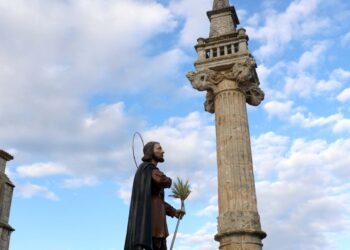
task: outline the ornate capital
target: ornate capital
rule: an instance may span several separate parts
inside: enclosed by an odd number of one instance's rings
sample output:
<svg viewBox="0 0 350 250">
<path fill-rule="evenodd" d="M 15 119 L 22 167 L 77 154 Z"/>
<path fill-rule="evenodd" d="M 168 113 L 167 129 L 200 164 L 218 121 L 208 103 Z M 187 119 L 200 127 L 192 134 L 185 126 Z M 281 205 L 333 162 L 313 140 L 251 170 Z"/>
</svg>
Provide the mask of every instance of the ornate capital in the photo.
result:
<svg viewBox="0 0 350 250">
<path fill-rule="evenodd" d="M 255 61 L 248 59 L 243 62 L 235 63 L 230 69 L 222 71 L 217 71 L 210 69 L 206 69 L 201 71 L 195 72 L 189 72 L 186 76 L 191 81 L 192 87 L 200 91 L 207 91 L 207 94 L 205 104 L 205 110 L 211 113 L 214 113 L 214 102 L 215 96 L 218 90 L 219 90 L 218 85 L 225 79 L 230 80 L 238 84 L 237 85 L 236 89 L 240 91 L 245 94 L 247 103 L 251 105 L 255 106 L 259 105 L 264 98 L 264 92 L 260 88 L 258 79 L 255 70 Z"/>
<path fill-rule="evenodd" d="M 196 72 L 190 72 L 186 75 L 187 77 L 190 81 L 192 85 L 192 87 L 200 91 L 207 91 L 206 100 L 204 104 L 205 109 L 207 112 L 214 113 L 215 111 L 214 101 L 215 97 L 214 90 L 219 83 L 224 79 L 224 75 L 216 71 L 208 69 L 201 71 L 194 73 Z"/>
</svg>

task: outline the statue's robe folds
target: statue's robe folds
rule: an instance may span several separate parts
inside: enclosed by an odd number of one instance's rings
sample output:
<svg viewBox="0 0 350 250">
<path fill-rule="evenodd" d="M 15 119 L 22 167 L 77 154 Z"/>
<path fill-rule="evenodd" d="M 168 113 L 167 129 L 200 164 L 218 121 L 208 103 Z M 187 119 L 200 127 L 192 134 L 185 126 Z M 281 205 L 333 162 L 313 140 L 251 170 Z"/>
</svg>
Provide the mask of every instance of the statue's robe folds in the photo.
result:
<svg viewBox="0 0 350 250">
<path fill-rule="evenodd" d="M 170 188 L 173 181 L 162 172 L 153 164 L 148 162 L 144 162 L 139 167 L 135 175 L 131 200 L 127 233 L 124 250 L 138 250 L 142 249 L 151 250 L 155 248 L 152 244 L 154 239 L 162 240 L 166 246 L 166 237 L 169 235 L 166 220 L 166 215 L 173 217 L 177 215 L 177 210 L 164 201 L 164 188 Z"/>
<path fill-rule="evenodd" d="M 151 186 L 152 180 L 152 171 L 157 168 L 152 164 L 148 162 L 143 162 L 139 167 L 135 175 L 133 185 L 131 201 L 130 206 L 128 223 L 127 232 L 125 243 L 124 250 L 142 250 L 140 249 L 152 250 L 152 224 L 151 220 L 152 212 L 151 200 L 152 194 Z"/>
</svg>

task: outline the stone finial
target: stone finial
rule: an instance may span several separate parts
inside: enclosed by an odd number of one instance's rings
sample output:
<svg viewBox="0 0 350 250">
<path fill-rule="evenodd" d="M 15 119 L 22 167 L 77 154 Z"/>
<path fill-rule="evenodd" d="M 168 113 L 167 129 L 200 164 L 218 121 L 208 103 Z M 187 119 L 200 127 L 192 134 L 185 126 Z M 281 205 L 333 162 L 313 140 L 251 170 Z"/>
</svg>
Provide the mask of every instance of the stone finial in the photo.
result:
<svg viewBox="0 0 350 250">
<path fill-rule="evenodd" d="M 225 8 L 230 7 L 229 0 L 214 0 L 213 5 L 213 10 L 217 10 Z"/>
</svg>

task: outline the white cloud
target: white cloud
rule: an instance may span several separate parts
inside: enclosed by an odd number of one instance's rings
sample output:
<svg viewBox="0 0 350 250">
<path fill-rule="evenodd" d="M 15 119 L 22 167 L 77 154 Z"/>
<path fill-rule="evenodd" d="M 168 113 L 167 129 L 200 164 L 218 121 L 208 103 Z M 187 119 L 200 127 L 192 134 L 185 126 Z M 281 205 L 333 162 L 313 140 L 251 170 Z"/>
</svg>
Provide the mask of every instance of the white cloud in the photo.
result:
<svg viewBox="0 0 350 250">
<path fill-rule="evenodd" d="M 299 60 L 294 66 L 298 72 L 304 72 L 305 69 L 312 67 L 318 64 L 320 60 L 327 48 L 327 44 L 324 42 L 319 42 L 312 47 L 311 50 L 305 52 L 300 56 Z"/>
<path fill-rule="evenodd" d="M 32 198 L 37 196 L 42 197 L 43 197 L 50 200 L 57 201 L 59 200 L 59 198 L 55 193 L 51 191 L 46 187 L 33 184 L 18 185 L 17 183 L 16 192 L 20 197 L 27 198 Z"/>
<path fill-rule="evenodd" d="M 63 187 L 66 188 L 79 188 L 89 186 L 87 187 L 96 186 L 98 183 L 98 181 L 96 177 L 92 177 L 88 176 L 90 177 L 78 178 L 65 179 L 63 182 Z"/>
<path fill-rule="evenodd" d="M 254 165 L 258 165 L 254 169 L 257 174 L 257 179 L 265 179 L 270 177 L 274 175 L 278 170 L 278 164 L 282 159 L 284 152 L 286 152 L 288 148 L 290 139 L 285 136 L 278 135 L 272 132 L 268 132 L 257 137 L 252 137 L 252 145 L 253 159 Z"/>
<path fill-rule="evenodd" d="M 350 119 L 343 119 L 338 121 L 336 121 L 338 122 L 334 125 L 333 130 L 335 133 L 347 132 L 348 134 L 350 131 Z"/>
<path fill-rule="evenodd" d="M 296 68 L 302 71 L 298 71 L 295 77 L 287 76 L 285 79 L 285 85 L 284 89 L 287 94 L 296 94 L 304 98 L 318 95 L 322 93 L 328 93 L 337 89 L 341 87 L 350 77 L 350 72 L 345 70 L 341 68 L 337 68 L 332 71 L 329 75 L 328 79 L 324 80 L 317 80 L 315 76 L 302 70 L 304 68 L 302 67 L 296 66 Z"/>
<path fill-rule="evenodd" d="M 176 245 L 174 249 L 183 250 L 208 250 L 217 249 L 218 247 L 218 242 L 213 241 L 213 236 L 215 235 L 216 231 L 216 223 L 207 223 L 201 228 L 195 232 L 188 234 L 186 234 L 179 232 L 177 236 L 177 241 Z"/>
<path fill-rule="evenodd" d="M 332 79 L 328 80 L 322 80 L 317 83 L 316 88 L 317 92 L 324 92 L 333 90 L 338 88 L 341 87 L 342 83 L 336 80 Z"/>
<path fill-rule="evenodd" d="M 327 27 L 330 25 L 329 19 L 326 17 L 322 17 L 318 15 L 318 10 L 323 0 L 296 0 L 291 2 L 285 11 L 281 13 L 279 13 L 271 9 L 263 13 L 265 20 L 264 27 L 255 26 L 247 27 L 247 31 L 251 38 L 262 42 L 263 45 L 255 52 L 260 58 L 265 58 L 273 54 L 282 50 L 285 44 L 286 44 L 297 38 L 310 36 Z"/>
<path fill-rule="evenodd" d="M 189 167 L 202 170 L 216 164 L 215 137 L 215 129 L 212 123 L 212 118 L 209 114 L 196 112 L 193 112 L 185 117 L 171 117 L 160 126 L 152 128 L 144 132 L 144 137 L 147 142 L 153 140 L 158 141 L 162 144 L 165 151 L 165 158 L 168 164 L 177 168 L 176 172 L 180 173 Z"/>
<path fill-rule="evenodd" d="M 50 162 L 46 163 L 35 163 L 30 165 L 26 165 L 17 167 L 16 171 L 19 176 L 22 177 L 42 177 L 56 175 L 65 175 L 70 174 L 69 170 L 65 167 L 61 165 Z"/>
<path fill-rule="evenodd" d="M 333 243 L 332 238 L 334 233 L 348 232 L 350 228 L 350 221 L 347 215 L 350 210 L 350 195 L 343 190 L 348 190 L 348 183 L 349 173 L 348 168 L 349 156 L 347 152 L 350 148 L 350 139 L 340 139 L 330 143 L 324 140 L 318 140 L 292 139 L 270 132 L 253 139 L 253 145 L 255 172 L 257 176 L 257 193 L 259 209 L 262 222 L 262 228 L 268 233 L 268 237 L 264 240 L 265 247 L 269 249 L 281 249 L 285 250 L 300 249 L 313 249 L 314 245 L 321 249 L 332 249 Z"/>
<path fill-rule="evenodd" d="M 350 41 L 350 31 L 344 35 L 341 40 L 342 47 L 343 45 L 345 47 Z"/>
<path fill-rule="evenodd" d="M 170 11 L 162 5 L 153 1 L 132 1 L 128 0 L 114 1 L 46 1 L 40 0 L 33 3 L 21 0 L 16 0 L 9 3 L 0 3 L 2 14 L 0 18 L 0 36 L 2 43 L 0 50 L 0 73 L 1 83 L 0 115 L 2 122 L 0 138 L 4 146 L 18 149 L 17 159 L 25 159 L 26 162 L 35 161 L 29 157 L 38 153 L 47 156 L 50 161 L 59 162 L 67 166 L 74 166 L 72 171 L 81 167 L 88 169 L 94 168 L 100 173 L 106 174 L 108 168 L 116 167 L 115 160 L 124 157 L 123 146 L 134 127 L 142 127 L 141 121 L 136 122 L 135 117 L 125 115 L 122 102 L 99 104 L 100 96 L 108 95 L 112 99 L 121 94 L 139 91 L 147 86 L 152 90 L 151 85 L 166 81 L 167 76 L 174 73 L 183 57 L 182 51 L 178 49 L 161 50 L 153 52 L 146 46 L 148 41 L 158 34 L 171 31 L 176 27 L 177 23 Z"/>
<path fill-rule="evenodd" d="M 191 194 L 188 199 L 190 201 L 201 199 L 205 196 L 210 198 L 216 189 L 217 183 L 217 179 L 213 172 L 216 171 L 215 131 L 212 119 L 209 114 L 196 112 L 193 112 L 184 117 L 171 117 L 159 126 L 151 128 L 141 132 L 145 143 L 149 141 L 157 141 L 161 143 L 165 153 L 165 162 L 157 166 L 166 174 L 174 180 L 178 177 L 184 180 L 190 180 Z M 131 193 L 133 177 L 136 169 L 129 159 L 130 164 L 128 165 L 125 173 L 129 176 L 124 180 L 118 180 L 119 183 L 118 196 L 128 205 Z M 134 151 L 137 157 L 137 162 L 140 163 L 142 154 L 141 148 L 137 146 Z"/>
<path fill-rule="evenodd" d="M 350 100 L 350 88 L 348 88 L 344 89 L 337 97 L 337 100 L 341 102 L 345 102 L 349 100 Z"/>
<path fill-rule="evenodd" d="M 290 122 L 300 124 L 302 127 L 307 128 L 315 127 L 319 126 L 323 126 L 337 123 L 338 122 L 343 119 L 343 115 L 341 114 L 335 114 L 325 117 L 315 117 L 314 115 L 310 114 L 306 118 L 305 115 L 299 112 L 297 112 L 290 117 Z"/>
<path fill-rule="evenodd" d="M 269 102 L 265 103 L 263 107 L 268 114 L 269 117 L 277 116 L 282 118 L 288 115 L 291 111 L 292 105 L 293 107 L 293 102 L 291 101 L 283 101 L 285 102 L 279 101 L 271 101 Z"/>
<path fill-rule="evenodd" d="M 337 68 L 332 71 L 328 80 L 322 80 L 317 83 L 316 87 L 316 91 L 319 92 L 326 91 L 330 91 L 338 88 L 341 87 L 344 82 L 350 78 L 350 71 L 347 71 L 341 68 Z"/>
<path fill-rule="evenodd" d="M 123 200 L 124 204 L 129 204 L 130 202 L 132 190 L 133 180 L 134 180 L 134 176 L 130 176 L 130 177 L 123 181 L 120 181 L 119 184 L 119 188 L 117 192 L 118 196 Z M 136 167 L 135 170 L 136 172 Z"/>
<path fill-rule="evenodd" d="M 338 68 L 334 70 L 331 74 L 331 78 L 339 80 L 346 80 L 350 79 L 350 71 L 345 70 L 341 68 Z"/>
<path fill-rule="evenodd" d="M 196 42 L 199 37 L 208 37 L 209 33 L 209 21 L 205 14 L 209 10 L 211 9 L 212 5 L 212 0 L 182 0 L 178 1 L 172 0 L 169 7 L 172 12 L 176 15 L 183 16 L 185 19 L 185 23 L 180 35 L 180 44 L 186 46 L 193 46 Z M 197 6 L 194 10 L 193 6 Z"/>
<path fill-rule="evenodd" d="M 218 212 L 218 196 L 219 195 L 215 194 L 210 198 L 209 203 L 209 205 L 202 209 L 197 212 L 196 215 L 201 216 L 206 216 L 219 213 Z"/>
<path fill-rule="evenodd" d="M 314 77 L 309 75 L 308 75 L 303 74 L 299 75 L 295 78 L 290 77 L 286 77 L 286 79 L 285 90 L 287 94 L 297 93 L 299 96 L 304 97 L 310 96 L 313 92 L 317 81 Z"/>
</svg>

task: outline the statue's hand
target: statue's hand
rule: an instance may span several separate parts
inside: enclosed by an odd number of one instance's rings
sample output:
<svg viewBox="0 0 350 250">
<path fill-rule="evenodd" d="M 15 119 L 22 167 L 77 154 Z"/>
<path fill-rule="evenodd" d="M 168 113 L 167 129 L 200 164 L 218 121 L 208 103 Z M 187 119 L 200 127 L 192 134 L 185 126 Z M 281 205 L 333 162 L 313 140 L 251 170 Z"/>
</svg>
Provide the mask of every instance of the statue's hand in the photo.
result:
<svg viewBox="0 0 350 250">
<path fill-rule="evenodd" d="M 179 219 L 182 219 L 183 217 L 186 213 L 186 212 L 180 209 L 177 209 L 175 213 L 175 217 Z"/>
</svg>

